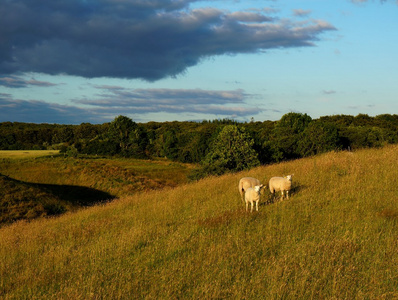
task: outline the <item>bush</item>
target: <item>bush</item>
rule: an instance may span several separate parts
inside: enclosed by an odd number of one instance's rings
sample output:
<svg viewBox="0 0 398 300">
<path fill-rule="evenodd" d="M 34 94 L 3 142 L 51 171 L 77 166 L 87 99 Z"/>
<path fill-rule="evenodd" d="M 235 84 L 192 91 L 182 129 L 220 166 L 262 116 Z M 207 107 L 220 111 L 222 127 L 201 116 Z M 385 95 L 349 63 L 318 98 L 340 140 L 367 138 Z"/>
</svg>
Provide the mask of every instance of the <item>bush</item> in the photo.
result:
<svg viewBox="0 0 398 300">
<path fill-rule="evenodd" d="M 326 123 L 318 120 L 316 121 L 312 121 L 305 130 L 304 130 L 298 143 L 298 153 L 303 157 L 309 156 L 330 151 L 335 150 L 341 149 L 342 147 L 337 129 L 335 125 L 331 123 Z"/>
<path fill-rule="evenodd" d="M 66 156 L 76 158 L 78 156 L 78 152 L 77 148 L 73 145 L 67 148 L 66 153 L 65 151 Z"/>
<path fill-rule="evenodd" d="M 280 121 L 278 121 L 274 129 L 272 130 L 270 138 L 267 142 L 264 143 L 264 148 L 272 155 L 272 160 L 277 162 L 281 161 L 285 159 L 292 159 L 300 157 L 299 149 L 298 145 L 303 133 L 312 121 L 311 117 L 306 114 L 294 113 L 288 113 L 283 116 Z"/>
<path fill-rule="evenodd" d="M 194 171 L 190 177 L 192 179 L 197 179 L 209 175 L 220 175 L 230 171 L 239 171 L 257 166 L 260 164 L 257 154 L 253 148 L 254 140 L 245 132 L 244 128 L 240 128 L 235 125 L 225 125 L 213 143 L 209 152 L 201 164 L 201 169 Z"/>
</svg>

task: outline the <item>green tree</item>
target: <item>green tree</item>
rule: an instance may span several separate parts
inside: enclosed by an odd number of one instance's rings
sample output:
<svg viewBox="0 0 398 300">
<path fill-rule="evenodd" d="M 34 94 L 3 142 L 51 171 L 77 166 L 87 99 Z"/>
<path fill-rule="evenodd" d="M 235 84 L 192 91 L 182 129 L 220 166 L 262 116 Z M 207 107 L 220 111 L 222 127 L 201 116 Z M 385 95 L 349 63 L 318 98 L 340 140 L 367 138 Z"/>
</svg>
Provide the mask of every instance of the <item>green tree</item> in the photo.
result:
<svg viewBox="0 0 398 300">
<path fill-rule="evenodd" d="M 124 116 L 118 116 L 111 123 L 109 127 L 108 134 L 109 140 L 117 144 L 120 149 L 120 155 L 127 157 L 141 157 L 145 156 L 145 150 L 147 142 L 147 138 L 145 129 L 139 126 L 139 125 L 129 118 Z"/>
<path fill-rule="evenodd" d="M 302 157 L 313 155 L 333 150 L 341 149 L 340 137 L 339 136 L 338 131 L 335 125 L 331 123 L 322 122 L 322 121 L 318 120 L 311 122 L 303 132 L 300 139 L 298 143 L 298 151 Z"/>
<path fill-rule="evenodd" d="M 311 122 L 312 118 L 306 114 L 296 113 L 290 112 L 292 113 L 285 114 L 277 123 L 272 131 L 269 141 L 265 142 L 264 147 L 271 154 L 273 161 L 280 161 L 286 159 L 298 158 L 300 155 L 298 147 L 298 144 L 301 138 L 301 135 Z"/>
<path fill-rule="evenodd" d="M 254 140 L 253 150 L 254 149 L 258 155 L 261 164 L 267 164 L 272 162 L 272 153 L 270 153 L 270 149 L 268 147 L 264 147 L 264 143 L 269 140 L 276 123 L 275 121 L 265 121 L 261 122 L 255 122 L 245 123 L 244 126 L 247 131 Z"/>
<path fill-rule="evenodd" d="M 136 128 L 137 124 L 130 119 L 130 118 L 123 116 L 120 115 L 113 120 L 110 125 L 108 134 L 109 134 L 110 139 L 117 143 L 122 151 L 126 151 L 128 149 L 129 143 L 129 138 L 130 132 L 134 130 Z"/>
<path fill-rule="evenodd" d="M 387 138 L 384 136 L 388 134 L 386 134 L 384 129 L 378 127 L 364 126 L 350 126 L 345 130 L 345 134 L 350 142 L 350 147 L 353 149 L 365 148 L 370 147 L 379 147 L 384 145 L 388 143 Z"/>
<path fill-rule="evenodd" d="M 162 156 L 164 156 L 168 158 L 168 159 L 175 160 L 178 156 L 178 143 L 177 134 L 175 129 L 171 129 L 169 130 L 164 132 L 162 136 Z"/>
<path fill-rule="evenodd" d="M 84 140 L 82 139 L 90 140 L 94 138 L 98 135 L 98 126 L 90 124 L 91 123 L 82 123 L 79 125 L 75 126 L 74 131 L 74 135 L 77 140 Z"/>
<path fill-rule="evenodd" d="M 225 125 L 213 143 L 209 152 L 203 161 L 201 170 L 196 174 L 198 178 L 208 175 L 220 175 L 229 171 L 239 171 L 257 166 L 260 164 L 257 154 L 253 148 L 254 140 L 245 132 L 244 128 L 241 128 L 235 125 Z"/>
<path fill-rule="evenodd" d="M 52 138 L 51 143 L 53 144 L 68 143 L 73 141 L 74 137 L 74 133 L 72 128 L 68 126 L 65 125 L 56 129 L 52 135 Z"/>
<path fill-rule="evenodd" d="M 145 158 L 148 156 L 146 152 L 146 148 L 148 144 L 148 138 L 147 133 L 144 127 L 138 125 L 130 132 L 129 136 L 129 140 L 130 144 L 129 151 L 130 156 L 132 156 L 138 158 Z"/>
</svg>

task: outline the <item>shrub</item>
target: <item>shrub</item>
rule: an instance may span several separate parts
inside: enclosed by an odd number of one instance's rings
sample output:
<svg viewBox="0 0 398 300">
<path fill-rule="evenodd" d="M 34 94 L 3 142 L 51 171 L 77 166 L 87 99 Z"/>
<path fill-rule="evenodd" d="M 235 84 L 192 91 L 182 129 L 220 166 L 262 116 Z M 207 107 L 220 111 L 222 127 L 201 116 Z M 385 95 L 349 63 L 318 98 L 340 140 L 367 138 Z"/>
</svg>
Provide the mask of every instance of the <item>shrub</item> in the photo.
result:
<svg viewBox="0 0 398 300">
<path fill-rule="evenodd" d="M 209 152 L 201 164 L 201 169 L 195 171 L 190 177 L 192 179 L 196 179 L 208 175 L 220 175 L 229 171 L 239 171 L 257 166 L 260 164 L 257 154 L 253 148 L 254 140 L 245 132 L 244 128 L 240 128 L 235 125 L 225 125 L 213 143 Z"/>
</svg>

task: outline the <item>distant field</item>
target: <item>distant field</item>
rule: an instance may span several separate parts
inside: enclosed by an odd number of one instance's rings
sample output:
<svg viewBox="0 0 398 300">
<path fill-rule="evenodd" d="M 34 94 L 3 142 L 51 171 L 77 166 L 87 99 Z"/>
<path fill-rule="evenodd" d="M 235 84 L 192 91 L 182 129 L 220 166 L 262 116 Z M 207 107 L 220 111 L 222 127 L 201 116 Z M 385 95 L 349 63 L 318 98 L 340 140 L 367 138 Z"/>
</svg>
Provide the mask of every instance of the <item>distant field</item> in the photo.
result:
<svg viewBox="0 0 398 300">
<path fill-rule="evenodd" d="M 59 154 L 59 150 L 0 150 L 0 159 L 21 159 L 26 158 L 39 157 L 55 155 Z"/>
</svg>

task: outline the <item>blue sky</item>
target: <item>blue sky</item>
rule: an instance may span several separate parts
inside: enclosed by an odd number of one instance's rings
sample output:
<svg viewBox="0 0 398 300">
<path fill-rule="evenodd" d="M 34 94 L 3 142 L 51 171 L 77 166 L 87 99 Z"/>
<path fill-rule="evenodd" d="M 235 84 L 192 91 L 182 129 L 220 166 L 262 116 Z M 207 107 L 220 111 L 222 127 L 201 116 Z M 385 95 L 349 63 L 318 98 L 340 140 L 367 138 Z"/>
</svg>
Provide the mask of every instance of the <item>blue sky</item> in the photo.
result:
<svg viewBox="0 0 398 300">
<path fill-rule="evenodd" d="M 252 1 L 135 0 L 0 0 L 0 121 L 71 124 L 109 122 L 119 115 L 125 115 L 137 122 L 163 121 L 208 120 L 228 118 L 243 121 L 279 120 L 287 112 L 306 113 L 312 117 L 341 114 L 356 115 L 361 113 L 371 115 L 398 114 L 398 1 L 360 0 L 286 0 Z"/>
</svg>

